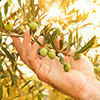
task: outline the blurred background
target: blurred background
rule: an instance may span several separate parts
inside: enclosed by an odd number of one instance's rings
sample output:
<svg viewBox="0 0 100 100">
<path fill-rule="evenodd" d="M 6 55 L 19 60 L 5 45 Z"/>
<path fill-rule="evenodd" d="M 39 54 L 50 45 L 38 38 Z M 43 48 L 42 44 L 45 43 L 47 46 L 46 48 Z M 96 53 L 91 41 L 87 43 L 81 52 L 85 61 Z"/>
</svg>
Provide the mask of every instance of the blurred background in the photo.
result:
<svg viewBox="0 0 100 100">
<path fill-rule="evenodd" d="M 18 37 L 23 41 L 24 34 L 26 29 L 28 28 L 30 23 L 34 21 L 38 24 L 38 26 L 37 30 L 33 31 L 32 32 L 32 37 L 37 37 L 41 35 L 47 25 L 51 28 L 55 28 L 56 27 L 60 29 L 61 31 L 61 35 L 60 35 L 63 39 L 64 41 L 68 41 L 69 34 L 72 33 L 73 37 L 73 41 L 78 38 L 79 40 L 80 45 L 78 48 L 80 48 L 86 44 L 95 34 L 96 38 L 92 47 L 83 53 L 86 56 L 90 59 L 94 66 L 94 72 L 96 76 L 97 79 L 100 80 L 100 32 L 100 0 L 0 0 L 0 100 L 74 100 L 74 98 L 65 95 L 59 92 L 47 84 L 40 81 L 37 78 L 33 71 L 32 71 L 21 61 L 19 56 L 13 44 L 12 38 L 11 37 L 13 36 Z M 11 22 L 13 25 L 13 29 L 11 30 L 7 30 L 6 26 L 7 22 Z M 78 45 L 73 45 L 76 49 Z M 78 34 L 78 37 L 77 36 L 76 34 Z"/>
</svg>

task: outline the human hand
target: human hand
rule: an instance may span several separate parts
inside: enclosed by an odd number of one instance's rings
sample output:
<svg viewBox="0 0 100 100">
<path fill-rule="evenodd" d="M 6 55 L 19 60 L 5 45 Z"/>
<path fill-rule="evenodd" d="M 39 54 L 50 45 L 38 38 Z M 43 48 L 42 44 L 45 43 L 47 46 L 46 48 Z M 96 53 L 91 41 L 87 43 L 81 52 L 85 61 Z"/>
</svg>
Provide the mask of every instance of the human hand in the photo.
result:
<svg viewBox="0 0 100 100">
<path fill-rule="evenodd" d="M 95 96 L 97 97 L 98 93 L 100 93 L 99 87 L 99 83 L 96 79 L 93 70 L 93 66 L 91 62 L 83 55 L 77 60 L 75 61 L 72 57 L 71 60 L 69 62 L 71 66 L 71 70 L 69 72 L 65 72 L 63 69 L 63 67 L 59 61 L 59 59 L 58 58 L 52 59 L 54 60 L 47 58 L 49 57 L 44 57 L 44 58 L 39 55 L 38 54 L 38 49 L 39 49 L 42 47 L 36 43 L 37 42 L 33 43 L 31 42 L 31 38 L 29 32 L 29 31 L 27 28 L 25 35 L 23 43 L 21 43 L 20 39 L 16 37 L 13 37 L 13 40 L 15 47 L 17 50 L 20 56 L 22 61 L 32 70 L 36 73 L 37 76 L 40 80 L 45 82 L 56 88 L 56 89 L 65 94 L 68 94 L 76 99 L 81 100 L 88 100 L 86 99 L 92 100 L 97 99 L 95 100 L 100 100 L 100 95 L 99 98 L 95 98 L 93 97 Z M 38 39 L 38 40 L 42 45 L 43 41 L 43 37 L 40 36 Z M 65 56 L 64 58 L 66 62 L 68 61 L 69 57 L 70 56 Z M 59 40 L 57 40 L 57 46 L 59 49 Z M 71 52 L 67 52 L 70 54 L 74 52 L 74 50 L 69 51 Z"/>
</svg>

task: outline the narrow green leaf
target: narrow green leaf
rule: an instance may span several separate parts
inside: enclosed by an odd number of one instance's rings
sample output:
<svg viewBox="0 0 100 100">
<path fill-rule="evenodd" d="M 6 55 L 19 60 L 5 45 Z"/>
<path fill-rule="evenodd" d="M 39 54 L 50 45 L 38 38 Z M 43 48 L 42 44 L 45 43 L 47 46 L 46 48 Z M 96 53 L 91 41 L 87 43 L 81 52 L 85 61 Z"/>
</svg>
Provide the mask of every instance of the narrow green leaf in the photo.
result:
<svg viewBox="0 0 100 100">
<path fill-rule="evenodd" d="M 15 77 L 11 71 L 9 69 L 8 71 L 11 77 L 12 82 L 12 86 L 15 85 L 16 85 Z"/>
<path fill-rule="evenodd" d="M 8 3 L 6 2 L 4 6 L 4 12 L 5 16 L 7 16 L 8 10 Z"/>
<path fill-rule="evenodd" d="M 11 61 L 15 61 L 14 60 L 12 56 L 9 52 L 5 47 L 1 46 L 2 49 Z"/>
<path fill-rule="evenodd" d="M 7 91 L 8 97 L 10 94 L 10 88 L 8 86 Z"/>
<path fill-rule="evenodd" d="M 76 29 L 76 44 L 77 42 L 76 50 L 80 49 L 79 48 L 79 38 L 78 29 Z"/>
<path fill-rule="evenodd" d="M 78 51 L 75 53 L 77 54 L 81 53 L 85 51 L 91 47 L 94 43 L 94 41 L 96 37 L 95 35 L 94 37 L 92 37 L 90 41 L 87 42 L 89 43 L 87 43 Z"/>
<path fill-rule="evenodd" d="M 34 19 L 35 16 L 35 9 L 34 0 L 30 0 L 31 7 L 32 9 L 32 13 Z"/>
<path fill-rule="evenodd" d="M 58 50 L 55 45 L 54 42 L 51 42 L 51 44 L 56 51 L 58 51 Z"/>
<path fill-rule="evenodd" d="M 10 76 L 8 75 L 2 74 L 4 75 L 1 75 L 0 79 L 5 78 Z"/>
<path fill-rule="evenodd" d="M 1 83 L 0 84 L 0 100 L 2 100 L 3 94 L 3 87 Z"/>
<path fill-rule="evenodd" d="M 35 17 L 38 15 L 39 11 L 39 5 L 35 12 Z"/>
<path fill-rule="evenodd" d="M 43 46 L 38 40 L 34 38 L 35 42 L 36 42 L 41 46 Z"/>
<path fill-rule="evenodd" d="M 82 35 L 79 39 L 79 48 L 81 45 L 82 39 Z"/>
<path fill-rule="evenodd" d="M 25 6 L 23 2 L 23 12 L 26 17 L 25 9 Z"/>
<path fill-rule="evenodd" d="M 60 63 L 63 65 L 67 64 L 66 63 L 63 58 L 64 57 L 60 56 Z"/>
<path fill-rule="evenodd" d="M 51 41 L 54 41 L 57 37 L 58 36 L 62 33 L 61 32 L 59 28 L 58 28 L 52 33 L 51 37 Z"/>
<path fill-rule="evenodd" d="M 68 44 L 66 40 L 64 43 L 64 48 L 66 48 Z"/>
<path fill-rule="evenodd" d="M 18 0 L 18 3 L 21 8 L 21 0 Z"/>
<path fill-rule="evenodd" d="M 0 10 L 0 31 L 2 28 L 2 14 Z"/>
<path fill-rule="evenodd" d="M 71 44 L 72 40 L 72 33 L 70 33 L 69 36 L 68 40 L 68 44 Z"/>
<path fill-rule="evenodd" d="M 77 42 L 73 42 L 69 44 L 70 48 L 72 46 Z"/>
<path fill-rule="evenodd" d="M 18 95 L 12 98 L 17 98 L 21 96 L 22 95 Z"/>
<path fill-rule="evenodd" d="M 30 84 L 28 83 L 32 80 L 30 80 L 24 84 L 20 89 L 24 88 L 27 84 Z"/>
<path fill-rule="evenodd" d="M 2 45 L 2 35 L 0 33 L 0 48 Z"/>
<path fill-rule="evenodd" d="M 61 50 L 63 46 L 63 42 L 60 38 L 60 48 Z"/>
<path fill-rule="evenodd" d="M 42 100 L 39 94 L 37 94 L 37 96 L 38 100 Z"/>
</svg>

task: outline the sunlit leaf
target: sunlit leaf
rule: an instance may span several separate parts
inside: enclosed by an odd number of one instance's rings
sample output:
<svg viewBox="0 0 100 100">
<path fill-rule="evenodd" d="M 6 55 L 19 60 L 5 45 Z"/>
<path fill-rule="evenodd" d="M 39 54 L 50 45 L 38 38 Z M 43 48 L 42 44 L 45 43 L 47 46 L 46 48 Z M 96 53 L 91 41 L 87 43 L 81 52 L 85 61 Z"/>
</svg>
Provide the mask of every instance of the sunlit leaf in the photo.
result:
<svg viewBox="0 0 100 100">
<path fill-rule="evenodd" d="M 30 80 L 24 84 L 20 89 L 24 88 L 27 84 L 28 85 L 31 80 Z"/>
<path fill-rule="evenodd" d="M 2 35 L 0 33 L 0 48 L 2 45 Z"/>
<path fill-rule="evenodd" d="M 2 14 L 0 10 L 0 31 L 2 28 Z"/>
<path fill-rule="evenodd" d="M 67 41 L 64 41 L 64 48 L 66 48 L 68 44 Z"/>
<path fill-rule="evenodd" d="M 11 61 L 14 61 L 14 58 L 13 57 L 6 48 L 2 46 L 1 49 L 2 47 L 2 49 Z"/>
<path fill-rule="evenodd" d="M 69 44 L 70 48 L 72 46 L 77 42 L 73 42 Z"/>
<path fill-rule="evenodd" d="M 11 77 L 12 82 L 12 86 L 15 85 L 16 85 L 15 77 L 11 71 L 9 69 L 8 71 Z"/>
<path fill-rule="evenodd" d="M 66 64 L 66 63 L 63 58 L 64 57 L 60 56 L 60 63 L 64 65 Z"/>
<path fill-rule="evenodd" d="M 1 83 L 0 84 L 0 100 L 2 100 L 3 94 L 3 87 Z"/>
<path fill-rule="evenodd" d="M 76 29 L 76 44 L 77 42 L 76 50 L 80 49 L 79 48 L 79 36 L 78 29 Z"/>
<path fill-rule="evenodd" d="M 38 6 L 35 12 L 35 17 L 38 15 L 39 11 L 39 6 Z"/>
<path fill-rule="evenodd" d="M 35 42 L 36 42 L 41 46 L 43 46 L 38 40 L 34 38 Z"/>
<path fill-rule="evenodd" d="M 79 39 L 79 48 L 81 45 L 82 39 L 82 35 Z"/>
<path fill-rule="evenodd" d="M 43 0 L 38 0 L 39 7 L 42 12 L 42 4 Z"/>
<path fill-rule="evenodd" d="M 18 3 L 21 8 L 21 0 L 18 0 Z"/>
<path fill-rule="evenodd" d="M 91 47 L 94 43 L 94 41 L 96 37 L 95 35 L 94 37 L 90 38 L 92 39 L 87 42 L 89 43 L 87 43 L 78 51 L 75 53 L 77 54 L 81 53 L 85 51 Z"/>
<path fill-rule="evenodd" d="M 8 86 L 7 91 L 8 97 L 10 94 L 10 88 Z"/>
<path fill-rule="evenodd" d="M 56 51 L 58 51 L 58 49 L 57 49 L 55 44 L 53 43 L 55 42 L 51 42 L 51 44 Z"/>
<path fill-rule="evenodd" d="M 52 33 L 51 37 L 51 41 L 55 41 L 53 40 L 56 39 L 58 35 L 59 36 L 61 33 L 61 32 L 59 28 L 58 28 Z"/>
<path fill-rule="evenodd" d="M 26 17 L 25 9 L 25 6 L 23 2 L 23 12 Z"/>
<path fill-rule="evenodd" d="M 72 33 L 70 33 L 69 36 L 68 40 L 68 44 L 71 44 L 72 40 Z"/>
<path fill-rule="evenodd" d="M 34 19 L 35 16 L 35 9 L 34 0 L 30 0 L 31 7 L 32 9 L 32 13 Z"/>
<path fill-rule="evenodd" d="M 17 98 L 21 96 L 22 95 L 16 95 L 18 96 L 14 96 L 13 98 Z"/>
<path fill-rule="evenodd" d="M 8 3 L 6 2 L 4 6 L 4 12 L 5 16 L 7 16 L 8 10 Z"/>
<path fill-rule="evenodd" d="M 37 96 L 38 100 L 42 100 L 40 95 L 38 93 Z"/>
<path fill-rule="evenodd" d="M 0 79 L 5 78 L 10 76 L 8 75 L 2 74 L 4 75 L 1 75 Z"/>
<path fill-rule="evenodd" d="M 60 48 L 61 50 L 63 46 L 63 42 L 60 38 Z"/>
</svg>

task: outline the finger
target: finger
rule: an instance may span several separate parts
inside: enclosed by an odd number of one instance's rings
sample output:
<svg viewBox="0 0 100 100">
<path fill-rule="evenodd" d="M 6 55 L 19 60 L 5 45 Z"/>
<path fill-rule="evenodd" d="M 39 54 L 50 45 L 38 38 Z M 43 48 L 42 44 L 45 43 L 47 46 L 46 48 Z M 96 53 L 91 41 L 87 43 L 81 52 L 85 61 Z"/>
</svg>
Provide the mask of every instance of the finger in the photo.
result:
<svg viewBox="0 0 100 100">
<path fill-rule="evenodd" d="M 29 29 L 26 29 L 26 30 L 23 42 L 22 49 L 22 56 L 21 57 L 22 61 L 26 63 L 27 66 L 28 64 L 29 68 L 31 68 L 32 69 L 30 64 L 28 60 L 27 59 L 28 54 L 30 53 L 31 47 L 31 37 L 29 33 Z"/>
<path fill-rule="evenodd" d="M 17 37 L 12 37 L 14 45 L 18 52 L 21 57 L 22 51 L 22 44 L 19 38 Z"/>
<path fill-rule="evenodd" d="M 29 61 L 31 65 L 31 67 L 32 65 L 34 72 L 36 67 L 37 69 L 39 65 L 40 67 L 41 62 L 38 56 L 38 50 L 41 46 L 35 42 L 32 46 L 32 48 L 29 55 L 28 56 Z M 38 40 L 42 45 L 43 41 L 43 37 L 40 36 L 38 39 Z"/>
</svg>

